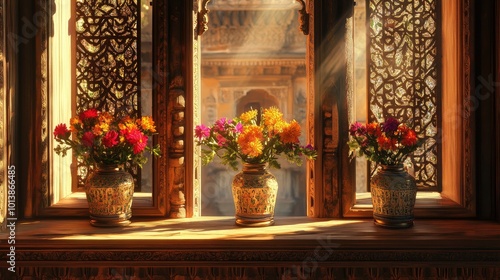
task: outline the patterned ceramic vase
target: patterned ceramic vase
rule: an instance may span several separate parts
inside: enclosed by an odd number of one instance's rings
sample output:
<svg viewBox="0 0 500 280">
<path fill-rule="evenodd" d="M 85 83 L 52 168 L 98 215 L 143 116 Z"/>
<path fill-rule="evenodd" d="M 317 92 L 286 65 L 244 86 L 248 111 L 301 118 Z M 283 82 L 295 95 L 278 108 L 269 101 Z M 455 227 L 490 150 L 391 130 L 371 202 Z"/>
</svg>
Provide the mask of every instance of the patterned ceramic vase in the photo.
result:
<svg viewBox="0 0 500 280">
<path fill-rule="evenodd" d="M 132 175 L 117 165 L 100 165 L 92 172 L 88 176 L 86 180 L 85 187 L 91 221 L 92 226 L 105 227 L 124 226 L 130 224 L 132 200 L 134 191 L 134 181 Z"/>
<path fill-rule="evenodd" d="M 415 178 L 405 171 L 402 164 L 398 165 L 382 165 L 374 176 L 372 176 L 370 183 L 373 208 L 373 215 L 375 224 L 380 226 L 394 228 L 407 228 L 413 226 L 414 214 L 413 212 L 416 199 L 417 188 Z"/>
<path fill-rule="evenodd" d="M 257 226 L 268 226 L 274 224 L 274 213 L 278 189 L 278 184 L 275 176 L 268 171 L 268 164 L 252 164 L 244 163 L 242 171 L 235 175 L 232 185 L 232 191 L 234 200 L 235 210 L 236 224 L 240 226 L 254 227 Z"/>
</svg>

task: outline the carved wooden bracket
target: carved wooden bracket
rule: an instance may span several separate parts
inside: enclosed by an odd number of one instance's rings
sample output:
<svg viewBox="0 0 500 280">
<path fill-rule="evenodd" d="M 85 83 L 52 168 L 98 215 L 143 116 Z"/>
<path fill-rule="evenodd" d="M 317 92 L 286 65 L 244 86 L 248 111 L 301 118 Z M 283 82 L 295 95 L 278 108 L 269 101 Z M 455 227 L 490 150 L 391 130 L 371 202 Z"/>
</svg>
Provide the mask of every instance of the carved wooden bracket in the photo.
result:
<svg viewBox="0 0 500 280">
<path fill-rule="evenodd" d="M 300 29 L 303 33 L 305 35 L 309 35 L 309 15 L 306 10 L 306 5 L 304 0 L 295 0 L 300 3 L 302 7 L 299 11 L 300 17 Z"/>
<path fill-rule="evenodd" d="M 202 0 L 201 9 L 197 14 L 197 33 L 200 37 L 207 29 L 208 31 L 208 14 L 209 10 L 208 10 L 207 6 L 210 1 L 211 0 Z"/>
</svg>

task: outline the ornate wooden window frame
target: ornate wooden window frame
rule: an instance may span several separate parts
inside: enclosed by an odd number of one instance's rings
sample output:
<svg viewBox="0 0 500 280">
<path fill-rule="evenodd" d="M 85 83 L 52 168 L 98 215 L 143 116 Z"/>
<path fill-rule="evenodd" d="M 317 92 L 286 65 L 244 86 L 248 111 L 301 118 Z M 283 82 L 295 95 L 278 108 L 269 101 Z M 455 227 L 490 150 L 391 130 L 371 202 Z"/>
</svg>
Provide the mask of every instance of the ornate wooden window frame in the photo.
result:
<svg viewBox="0 0 500 280">
<path fill-rule="evenodd" d="M 475 199 L 474 168 L 471 163 L 474 162 L 473 143 L 472 139 L 474 134 L 471 95 L 474 86 L 471 72 L 472 50 L 472 26 L 471 19 L 472 5 L 470 0 L 462 0 L 454 2 L 440 0 L 441 9 L 442 41 L 441 84 L 442 125 L 441 141 L 446 141 L 446 145 L 442 145 L 440 154 L 443 158 L 442 179 L 443 184 L 440 198 L 424 199 L 417 199 L 415 210 L 415 217 L 474 217 L 476 212 Z M 343 217 L 370 217 L 372 213 L 371 207 L 365 207 L 356 205 L 354 174 L 353 162 L 349 162 L 347 147 L 343 147 L 342 157 L 343 169 L 342 174 L 346 174 L 342 191 Z"/>
<path fill-rule="evenodd" d="M 35 132 L 33 141 L 38 145 L 31 161 L 36 167 L 28 171 L 28 182 L 25 195 L 24 214 L 25 218 L 48 216 L 88 216 L 88 208 L 85 197 L 80 195 L 73 195 L 58 201 L 55 205 L 51 204 L 52 187 L 50 183 L 51 170 L 50 159 L 54 154 L 49 143 L 49 138 L 54 124 L 51 123 L 48 112 L 51 105 L 49 78 L 50 73 L 49 62 L 50 51 L 49 44 L 52 9 L 52 0 L 38 0 L 35 4 L 35 13 L 40 16 L 37 20 L 39 31 L 36 35 L 36 61 L 38 77 L 36 87 L 38 98 L 34 101 L 35 119 L 30 125 Z M 133 205 L 134 216 L 165 216 L 168 211 L 167 194 L 166 190 L 167 180 L 167 157 L 162 157 L 154 161 L 153 168 L 155 175 L 151 200 L 136 199 Z M 153 107 L 153 119 L 167 119 L 166 115 L 168 103 L 161 93 L 165 93 L 164 80 L 168 74 L 162 67 L 154 75 L 155 87 Z M 165 42 L 170 33 L 166 29 L 167 23 L 163 20 L 157 19 L 162 25 L 155 24 L 160 36 L 154 43 L 154 57 L 165 56 L 163 47 L 159 46 L 159 42 Z M 159 121 L 157 127 L 159 134 L 157 141 L 162 147 L 167 147 L 166 129 L 167 125 L 165 121 Z M 154 1 L 158 15 L 165 15 L 166 8 L 163 1 Z M 28 105 L 19 104 L 23 107 Z M 165 150 L 161 151 L 166 154 Z"/>
<path fill-rule="evenodd" d="M 159 35 L 154 41 L 155 81 L 155 117 L 158 121 L 158 142 L 162 147 L 163 156 L 156 162 L 157 178 L 153 206 L 134 208 L 134 216 L 166 216 L 174 218 L 199 216 L 200 212 L 199 159 L 195 155 L 193 131 L 194 124 L 199 121 L 199 107 L 195 101 L 199 99 L 199 71 L 196 67 L 200 58 L 196 16 L 200 8 L 200 1 L 158 1 L 153 1 L 155 17 L 154 33 Z M 317 161 L 308 163 L 307 217 L 370 217 L 372 210 L 356 208 L 353 178 L 353 163 L 349 161 L 347 142 L 348 118 L 348 100 L 352 91 L 349 60 L 346 56 L 334 57 L 337 53 L 345 53 L 351 41 L 347 40 L 348 19 L 352 13 L 352 0 L 332 1 L 310 0 L 306 3 L 311 26 L 307 41 L 307 69 L 309 141 L 317 147 L 319 154 Z M 475 211 L 475 191 L 473 181 L 472 119 L 469 101 L 473 84 L 471 78 L 471 45 L 470 0 L 461 0 L 456 11 L 462 24 L 455 31 L 461 41 L 454 53 L 463 66 L 453 74 L 460 83 L 456 85 L 456 92 L 462 92 L 460 100 L 464 106 L 461 111 L 459 134 L 460 163 L 454 167 L 463 175 L 452 188 L 451 199 L 440 199 L 438 207 L 417 206 L 416 217 L 428 217 L 443 216 L 458 217 L 473 216 Z M 85 207 L 76 208 L 71 206 L 55 207 L 49 205 L 50 188 L 47 179 L 51 172 L 46 156 L 51 155 L 46 140 L 50 133 L 47 117 L 48 108 L 47 61 L 48 28 L 47 21 L 37 34 L 36 51 L 39 68 L 36 90 L 38 97 L 34 102 L 34 118 L 30 128 L 35 132 L 32 140 L 37 146 L 29 164 L 36 167 L 29 170 L 25 195 L 24 216 L 84 216 L 88 214 Z M 49 0 L 37 0 L 37 9 L 48 13 Z"/>
</svg>

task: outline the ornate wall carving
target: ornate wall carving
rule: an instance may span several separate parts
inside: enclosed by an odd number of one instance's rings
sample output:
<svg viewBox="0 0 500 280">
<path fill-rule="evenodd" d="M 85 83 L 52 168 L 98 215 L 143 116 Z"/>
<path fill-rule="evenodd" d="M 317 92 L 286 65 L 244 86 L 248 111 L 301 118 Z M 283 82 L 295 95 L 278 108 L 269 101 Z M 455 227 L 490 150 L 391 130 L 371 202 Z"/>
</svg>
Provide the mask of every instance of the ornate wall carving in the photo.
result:
<svg viewBox="0 0 500 280">
<path fill-rule="evenodd" d="M 114 279 L 118 278 L 143 279 L 175 279 L 182 277 L 193 279 L 371 279 L 495 279 L 500 276 L 498 262 L 500 255 L 498 251 L 462 250 L 354 250 L 306 247 L 302 249 L 276 250 L 202 250 L 89 250 L 79 251 L 57 250 L 17 250 L 16 255 L 18 260 L 15 273 L 8 271 L 3 267 L 0 271 L 1 279 L 57 279 Z M 83 261 L 89 264 L 81 266 Z"/>
<path fill-rule="evenodd" d="M 242 266 L 232 267 L 217 267 L 195 266 L 173 267 L 118 267 L 120 266 L 106 268 L 92 267 L 22 267 L 14 274 L 4 271 L 0 272 L 0 277 L 5 280 L 18 279 L 36 279 L 42 275 L 48 279 L 132 279 L 136 280 L 147 279 L 227 279 L 316 279 L 320 280 L 343 279 L 358 280 L 395 279 L 434 279 L 438 280 L 453 279 L 467 280 L 478 279 L 494 279 L 500 275 L 500 269 L 492 267 L 476 266 L 445 266 L 439 267 L 417 266 L 384 267 L 378 266 L 364 267 L 354 266 L 338 267 L 318 266 L 313 269 L 309 266 L 289 265 L 291 266 L 262 266 L 246 267 Z"/>
</svg>

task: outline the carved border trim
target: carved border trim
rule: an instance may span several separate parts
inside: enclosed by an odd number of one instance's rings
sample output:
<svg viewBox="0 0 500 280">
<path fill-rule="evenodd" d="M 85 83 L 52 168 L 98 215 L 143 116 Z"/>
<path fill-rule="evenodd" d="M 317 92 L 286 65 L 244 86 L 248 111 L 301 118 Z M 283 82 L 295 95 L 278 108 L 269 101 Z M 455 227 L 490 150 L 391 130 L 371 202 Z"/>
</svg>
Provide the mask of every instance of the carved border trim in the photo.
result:
<svg viewBox="0 0 500 280">
<path fill-rule="evenodd" d="M 475 210 L 474 192 L 475 185 L 474 182 L 472 165 L 474 161 L 472 151 L 473 149 L 471 140 L 474 136 L 474 131 L 471 130 L 471 102 L 471 91 L 474 84 L 471 73 L 471 46 L 472 42 L 471 23 L 471 5 L 470 0 L 463 0 L 463 11 L 462 15 L 463 19 L 463 95 L 463 141 L 464 145 L 463 149 L 464 161 L 463 165 L 464 173 L 464 186 L 464 207 L 470 211 Z"/>
<path fill-rule="evenodd" d="M 6 70 L 5 60 L 6 54 L 5 34 L 6 29 L 4 17 L 6 18 L 4 1 L 0 1 L 0 38 L 2 39 L 0 47 L 0 186 L 3 186 L 0 190 L 0 230 L 4 228 L 7 215 L 7 194 L 5 190 L 9 189 L 3 187 L 6 182 L 8 182 L 7 173 L 8 164 L 7 147 L 8 143 L 7 138 L 7 116 L 6 112 L 7 108 L 7 102 L 6 91 L 8 78 Z"/>
<path fill-rule="evenodd" d="M 226 266 L 228 262 L 244 266 L 260 262 L 286 263 L 293 262 L 300 262 L 304 260 L 314 260 L 327 266 L 342 266 L 350 262 L 359 262 L 363 261 L 380 262 L 391 260 L 398 260 L 398 262 L 419 262 L 419 264 L 448 263 L 466 262 L 487 265 L 500 265 L 500 250 L 452 250 L 448 249 L 422 250 L 341 250 L 329 247 L 312 247 L 301 250 L 288 249 L 262 250 L 252 250 L 248 249 L 228 250 L 215 249 L 209 250 L 167 250 L 163 249 L 143 250 L 71 250 L 48 250 L 18 249 L 15 254 L 20 266 L 36 263 L 38 264 L 53 265 L 62 262 L 68 267 L 86 262 L 99 262 L 105 260 L 109 265 L 126 266 L 136 262 L 168 262 L 172 266 L 176 266 L 185 261 L 198 265 L 208 262 L 212 266 Z M 321 255 L 321 259 L 319 261 L 317 255 Z M 3 255 L 2 260 L 7 257 Z"/>
<path fill-rule="evenodd" d="M 38 61 L 39 69 L 36 88 L 38 90 L 39 98 L 39 115 L 36 117 L 37 123 L 33 124 L 35 129 L 39 129 L 39 133 L 35 134 L 39 137 L 37 144 L 39 148 L 33 150 L 39 152 L 36 157 L 40 165 L 40 173 L 33 174 L 40 177 L 38 187 L 33 186 L 36 199 L 32 208 L 33 214 L 37 214 L 45 208 L 49 206 L 50 198 L 50 170 L 48 153 L 50 153 L 49 144 L 50 131 L 49 124 L 49 103 L 48 99 L 49 89 L 48 79 L 49 67 L 48 62 L 49 48 L 48 44 L 49 38 L 49 23 L 52 6 L 52 1 L 48 0 L 38 0 L 36 8 L 43 16 L 43 25 L 39 27 L 38 36 L 39 40 L 37 45 Z M 25 215 L 30 216 L 28 208 Z"/>
<path fill-rule="evenodd" d="M 373 264 L 362 266 L 357 264 L 341 267 L 332 267 L 304 263 L 300 264 L 277 265 L 271 266 L 266 265 L 258 266 L 231 266 L 219 267 L 190 265 L 186 266 L 154 266 L 104 267 L 39 267 L 34 265 L 27 267 L 18 267 L 17 273 L 5 272 L 0 272 L 0 279 L 37 279 L 41 276 L 45 279 L 115 279 L 119 278 L 128 279 L 196 279 L 299 279 L 385 279 L 468 279 L 489 278 L 500 274 L 500 269 L 491 266 L 475 265 L 461 265 L 441 266 L 437 267 L 417 265 L 409 266 L 405 265 L 388 267 L 383 264 L 377 266 Z"/>
</svg>

